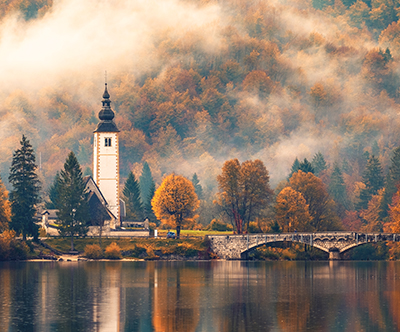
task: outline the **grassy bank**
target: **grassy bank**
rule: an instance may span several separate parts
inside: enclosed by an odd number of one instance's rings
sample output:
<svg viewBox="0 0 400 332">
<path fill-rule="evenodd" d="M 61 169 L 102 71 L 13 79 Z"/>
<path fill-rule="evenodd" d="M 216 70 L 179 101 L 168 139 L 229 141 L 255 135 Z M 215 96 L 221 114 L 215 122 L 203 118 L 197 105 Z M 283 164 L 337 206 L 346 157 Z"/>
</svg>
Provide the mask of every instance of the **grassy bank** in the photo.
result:
<svg viewBox="0 0 400 332">
<path fill-rule="evenodd" d="M 123 258 L 142 259 L 163 259 L 180 257 L 190 259 L 210 259 L 209 246 L 204 238 L 200 238 L 182 239 L 165 239 L 143 238 L 124 239 L 106 238 L 102 238 L 101 248 L 104 249 L 114 242 L 120 247 Z M 70 249 L 70 239 L 66 238 L 50 238 L 43 241 L 48 245 L 60 252 L 68 252 Z M 74 240 L 74 246 L 77 251 L 84 253 L 86 245 L 100 244 L 98 239 L 81 238 Z"/>
</svg>

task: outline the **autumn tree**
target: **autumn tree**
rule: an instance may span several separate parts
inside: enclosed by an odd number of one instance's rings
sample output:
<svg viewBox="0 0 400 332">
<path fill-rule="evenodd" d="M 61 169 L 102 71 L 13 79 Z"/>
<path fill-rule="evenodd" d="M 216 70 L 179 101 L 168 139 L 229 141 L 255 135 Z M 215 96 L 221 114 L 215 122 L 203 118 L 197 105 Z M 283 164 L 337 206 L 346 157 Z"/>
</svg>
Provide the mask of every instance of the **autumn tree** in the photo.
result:
<svg viewBox="0 0 400 332">
<path fill-rule="evenodd" d="M 86 192 L 86 186 L 82 176 L 81 168 L 74 153 L 70 152 L 64 164 L 64 168 L 60 172 L 58 187 L 58 191 L 59 200 L 57 206 L 58 211 L 57 214 L 61 224 L 59 231 L 60 235 L 65 236 L 69 236 L 71 239 L 71 251 L 74 251 L 74 236 L 79 235 L 77 236 L 85 235 L 88 229 L 87 226 L 90 218 Z"/>
<path fill-rule="evenodd" d="M 172 174 L 164 178 L 160 186 L 156 191 L 152 200 L 152 207 L 156 217 L 164 223 L 171 225 L 175 225 L 178 239 L 180 236 L 180 232 L 182 225 L 191 221 L 196 217 L 194 213 L 199 206 L 199 201 L 192 182 L 184 177 L 179 175 Z"/>
<path fill-rule="evenodd" d="M 395 233 L 400 233 L 400 186 L 399 188 L 393 197 L 393 200 L 389 207 L 389 213 L 390 227 L 392 232 Z"/>
<path fill-rule="evenodd" d="M 315 83 L 315 85 L 311 88 L 310 93 L 313 103 L 316 108 L 318 108 L 325 105 L 327 98 L 327 93 L 324 88 L 324 86 L 320 83 Z"/>
<path fill-rule="evenodd" d="M 0 233 L 8 229 L 9 227 L 9 223 L 11 219 L 11 207 L 10 203 L 8 199 L 8 192 L 5 187 L 0 177 Z"/>
<path fill-rule="evenodd" d="M 360 211 L 360 216 L 363 220 L 364 225 L 361 227 L 360 231 L 365 232 L 383 232 L 383 226 L 382 221 L 380 217 L 380 212 L 381 202 L 383 197 L 383 193 L 384 189 L 380 189 L 376 195 L 372 195 L 371 199 L 368 203 L 367 209 Z"/>
<path fill-rule="evenodd" d="M 217 176 L 217 181 L 219 186 L 219 190 L 216 202 L 230 218 L 235 229 L 238 234 L 242 234 L 245 226 L 248 227 L 250 221 L 259 214 L 261 210 L 267 207 L 271 199 L 273 193 L 269 185 L 269 177 L 268 172 L 261 160 L 246 161 L 241 164 L 236 158 L 225 162 L 222 169 L 222 174 Z"/>
<path fill-rule="evenodd" d="M 124 186 L 123 191 L 123 195 L 125 200 L 127 217 L 130 218 L 143 219 L 143 208 L 140 195 L 140 191 L 139 184 L 136 179 L 133 173 L 130 172 Z"/>
<path fill-rule="evenodd" d="M 340 230 L 341 226 L 337 215 L 335 211 L 336 205 L 328 193 L 321 179 L 320 179 L 311 173 L 305 173 L 300 170 L 298 172 L 294 173 L 290 180 L 290 184 L 291 188 L 301 193 L 309 207 L 309 212 L 312 219 L 310 224 L 312 231 L 333 230 Z"/>
<path fill-rule="evenodd" d="M 10 168 L 9 181 L 13 187 L 12 191 L 10 192 L 11 210 L 11 220 L 10 227 L 18 233 L 22 233 L 23 239 L 26 240 L 27 235 L 31 235 L 36 239 L 38 236 L 38 227 L 35 223 L 35 216 L 38 204 L 40 200 L 39 192 L 41 188 L 39 179 L 37 173 L 36 175 L 37 166 L 35 162 L 35 155 L 32 146 L 27 138 L 23 135 L 20 142 L 21 148 L 16 150 L 13 154 L 12 164 Z"/>
<path fill-rule="evenodd" d="M 382 219 L 388 216 L 388 212 L 389 206 L 392 202 L 392 197 L 397 191 L 397 187 L 400 181 L 400 146 L 393 150 L 391 160 L 391 164 L 389 168 L 389 171 L 386 178 L 385 186 L 385 190 L 383 196 L 381 208 L 381 212 L 380 215 Z"/>
<path fill-rule="evenodd" d="M 274 84 L 268 75 L 263 71 L 258 70 L 254 70 L 249 73 L 244 79 L 242 84 L 243 86 L 243 90 L 247 92 L 256 94 L 261 98 L 267 97 L 273 89 Z"/>
<path fill-rule="evenodd" d="M 303 231 L 307 231 L 311 230 L 310 224 L 312 219 L 309 212 L 308 206 L 302 194 L 296 191 L 289 187 L 286 187 L 279 193 L 276 199 L 275 212 L 276 210 L 276 219 L 279 225 L 281 230 L 284 232 Z"/>
</svg>

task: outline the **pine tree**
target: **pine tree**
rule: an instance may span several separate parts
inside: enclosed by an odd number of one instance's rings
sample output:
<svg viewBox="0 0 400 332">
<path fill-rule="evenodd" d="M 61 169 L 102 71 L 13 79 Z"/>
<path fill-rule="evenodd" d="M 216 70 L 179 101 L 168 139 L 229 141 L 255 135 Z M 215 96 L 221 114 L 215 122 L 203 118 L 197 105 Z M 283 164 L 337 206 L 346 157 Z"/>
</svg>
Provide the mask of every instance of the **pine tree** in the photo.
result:
<svg viewBox="0 0 400 332">
<path fill-rule="evenodd" d="M 293 174 L 297 172 L 298 171 L 300 167 L 300 163 L 297 157 L 296 158 L 292 165 L 290 175 L 289 173 L 288 180 L 289 180 Z"/>
<path fill-rule="evenodd" d="M 57 207 L 59 199 L 59 192 L 58 187 L 60 179 L 60 175 L 59 172 L 57 172 L 53 182 L 49 189 L 48 193 L 50 201 L 46 201 L 45 203 L 45 207 L 48 209 L 57 209 Z"/>
<path fill-rule="evenodd" d="M 157 219 L 155 215 L 152 207 L 151 202 L 154 196 L 156 190 L 156 186 L 154 181 L 152 181 L 149 192 L 149 196 L 147 198 L 147 203 L 144 207 L 144 209 L 145 217 L 149 219 L 150 221 L 157 222 Z"/>
<path fill-rule="evenodd" d="M 334 164 L 334 169 L 330 178 L 329 188 L 328 189 L 329 193 L 337 205 L 337 212 L 339 216 L 343 218 L 345 215 L 345 211 L 349 209 L 349 201 L 347 197 L 347 193 L 346 188 L 342 174 L 342 172 L 337 163 Z"/>
<path fill-rule="evenodd" d="M 314 170 L 314 173 L 317 177 L 323 171 L 327 169 L 327 166 L 324 158 L 321 152 L 319 152 L 314 155 L 314 156 L 311 164 Z"/>
<path fill-rule="evenodd" d="M 400 147 L 397 147 L 393 152 L 391 159 L 391 165 L 388 173 L 386 178 L 386 182 L 384 195 L 382 201 L 381 211 L 380 216 L 382 218 L 387 218 L 388 214 L 389 205 L 391 205 L 393 196 L 397 191 L 397 187 L 400 181 Z"/>
<path fill-rule="evenodd" d="M 363 177 L 363 182 L 366 186 L 365 189 L 361 190 L 360 195 L 360 201 L 357 207 L 358 210 L 363 209 L 368 209 L 368 203 L 373 195 L 377 195 L 379 190 L 383 188 L 384 184 L 384 180 L 383 171 L 379 159 L 373 155 L 369 158 Z"/>
<path fill-rule="evenodd" d="M 143 206 L 147 206 L 151 205 L 151 200 L 149 203 L 148 199 L 150 194 L 150 190 L 154 181 L 151 172 L 150 168 L 147 162 L 144 162 L 142 170 L 142 173 L 139 179 L 140 190 L 140 194 L 142 201 Z"/>
<path fill-rule="evenodd" d="M 139 185 L 133 173 L 130 171 L 128 178 L 125 183 L 124 189 L 123 190 L 123 194 L 126 201 L 127 215 L 130 218 L 134 218 L 142 220 L 143 218 L 143 208 L 140 195 L 140 190 Z"/>
<path fill-rule="evenodd" d="M 300 162 L 299 166 L 299 170 L 301 170 L 305 173 L 313 173 L 314 175 L 314 168 L 313 168 L 311 163 L 305 158 L 303 162 Z"/>
<path fill-rule="evenodd" d="M 13 154 L 12 163 L 10 169 L 9 181 L 13 187 L 13 189 L 10 194 L 11 208 L 11 220 L 10 227 L 18 233 L 22 233 L 24 241 L 28 235 L 32 235 L 36 240 L 38 237 L 38 227 L 35 222 L 36 207 L 40 200 L 39 192 L 41 188 L 39 179 L 36 173 L 37 166 L 35 163 L 35 157 L 33 149 L 28 139 L 23 135 L 20 142 L 21 148 L 16 150 Z"/>
<path fill-rule="evenodd" d="M 70 152 L 64 165 L 64 169 L 60 172 L 58 187 L 58 191 L 59 198 L 57 215 L 61 224 L 59 231 L 62 236 L 71 236 L 71 250 L 74 251 L 74 236 L 77 235 L 81 236 L 86 234 L 88 229 L 87 225 L 90 219 L 89 212 L 89 206 L 87 201 L 85 185 L 83 180 L 81 168 L 74 153 Z"/>
<path fill-rule="evenodd" d="M 196 173 L 194 173 L 192 178 L 191 181 L 194 186 L 196 194 L 197 194 L 199 200 L 203 199 L 203 191 L 202 187 L 199 183 L 199 181 Z"/>
</svg>

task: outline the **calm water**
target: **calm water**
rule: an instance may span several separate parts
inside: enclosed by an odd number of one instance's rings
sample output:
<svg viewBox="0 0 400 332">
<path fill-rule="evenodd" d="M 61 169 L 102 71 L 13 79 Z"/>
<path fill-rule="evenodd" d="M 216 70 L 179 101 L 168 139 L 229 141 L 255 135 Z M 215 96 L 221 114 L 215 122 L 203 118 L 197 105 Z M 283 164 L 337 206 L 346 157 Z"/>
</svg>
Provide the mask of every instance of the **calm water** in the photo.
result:
<svg viewBox="0 0 400 332">
<path fill-rule="evenodd" d="M 22 262 L 0 263 L 0 331 L 255 331 L 398 331 L 400 324 L 400 262 L 235 262 Z"/>
</svg>

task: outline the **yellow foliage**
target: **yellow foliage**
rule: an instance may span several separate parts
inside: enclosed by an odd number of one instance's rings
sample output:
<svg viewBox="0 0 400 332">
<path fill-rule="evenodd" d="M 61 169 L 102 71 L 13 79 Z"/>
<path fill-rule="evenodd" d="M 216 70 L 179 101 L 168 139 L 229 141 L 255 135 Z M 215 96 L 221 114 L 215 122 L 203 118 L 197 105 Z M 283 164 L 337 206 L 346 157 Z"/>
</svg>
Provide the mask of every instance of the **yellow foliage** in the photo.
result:
<svg viewBox="0 0 400 332">
<path fill-rule="evenodd" d="M 366 224 L 362 227 L 361 227 L 360 231 L 365 232 L 382 232 L 382 224 L 381 219 L 379 214 L 381 210 L 381 204 L 383 197 L 384 189 L 379 190 L 377 195 L 373 195 L 371 199 L 368 204 L 368 208 L 360 212 L 360 216 L 365 220 Z"/>
<path fill-rule="evenodd" d="M 164 178 L 164 179 L 160 186 L 156 191 L 152 200 L 152 208 L 157 218 L 165 225 L 177 228 L 178 237 L 179 235 L 181 225 L 194 225 L 195 219 L 197 216 L 193 212 L 199 207 L 199 203 L 193 184 L 189 180 L 184 177 L 179 175 L 172 174 Z"/>
<path fill-rule="evenodd" d="M 394 233 L 400 233 L 400 188 L 395 194 L 393 197 L 392 203 L 389 207 L 389 214 L 391 225 L 391 231 Z"/>
<path fill-rule="evenodd" d="M 283 232 L 302 231 L 308 231 L 312 229 L 310 224 L 312 219 L 309 212 L 307 203 L 302 194 L 293 189 L 289 187 L 285 187 L 277 196 L 275 210 L 276 208 L 276 215 L 277 221 L 279 225 Z"/>
<path fill-rule="evenodd" d="M 103 257 L 103 253 L 101 248 L 99 245 L 95 244 L 91 245 L 86 245 L 85 250 L 85 256 L 90 259 L 99 259 Z"/>
<path fill-rule="evenodd" d="M 0 178 L 0 232 L 8 229 L 8 223 L 10 222 L 11 214 L 11 207 L 10 203 L 8 199 L 8 192 L 5 187 L 3 183 Z"/>
<path fill-rule="evenodd" d="M 114 242 L 112 242 L 105 250 L 105 257 L 109 259 L 119 259 L 122 257 L 121 254 L 121 248 Z"/>
</svg>

